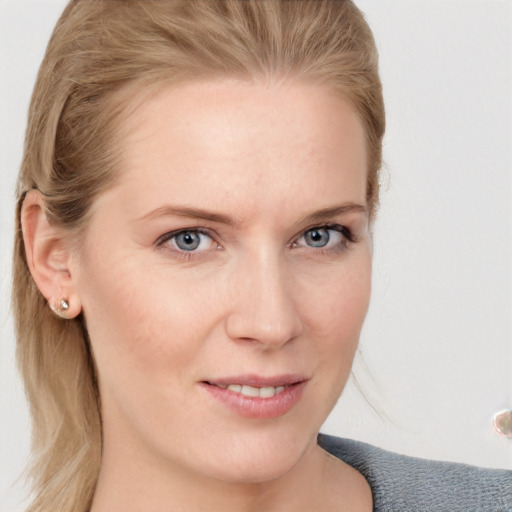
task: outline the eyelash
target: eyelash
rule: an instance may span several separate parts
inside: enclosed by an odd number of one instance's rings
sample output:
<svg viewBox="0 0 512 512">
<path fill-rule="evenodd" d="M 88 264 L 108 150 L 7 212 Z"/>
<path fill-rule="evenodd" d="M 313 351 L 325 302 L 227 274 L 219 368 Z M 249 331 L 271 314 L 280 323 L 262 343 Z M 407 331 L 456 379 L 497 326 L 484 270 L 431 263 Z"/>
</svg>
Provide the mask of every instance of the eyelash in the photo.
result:
<svg viewBox="0 0 512 512">
<path fill-rule="evenodd" d="M 194 233 L 207 236 L 211 239 L 213 243 L 217 245 L 217 250 L 221 249 L 220 246 L 216 241 L 212 233 L 208 229 L 197 227 L 186 228 L 166 233 L 157 239 L 156 244 L 157 248 L 165 249 L 174 252 L 172 253 L 187 260 L 191 259 L 193 257 L 198 257 L 202 251 L 190 251 L 180 250 L 179 248 L 171 247 L 164 247 L 166 243 L 184 233 Z"/>
<path fill-rule="evenodd" d="M 304 230 L 301 235 L 295 238 L 291 245 L 294 248 L 299 248 L 296 241 L 299 240 L 309 232 L 322 230 L 329 231 L 336 231 L 342 235 L 343 239 L 336 247 L 326 249 L 322 247 L 315 248 L 310 246 L 309 247 L 322 254 L 330 253 L 329 254 L 342 252 L 349 248 L 349 244 L 357 243 L 357 240 L 352 231 L 348 227 L 338 224 L 330 224 L 326 225 L 314 225 Z"/>
<path fill-rule="evenodd" d="M 310 246 L 308 247 L 322 254 L 327 253 L 339 253 L 345 251 L 353 243 L 357 243 L 357 240 L 353 233 L 348 227 L 337 224 L 331 224 L 327 225 L 315 225 L 306 229 L 289 244 L 290 247 L 295 249 L 300 247 L 297 242 L 309 232 L 317 230 L 336 231 L 340 233 L 343 237 L 343 241 L 334 248 L 325 249 L 321 247 L 315 248 Z M 174 247 L 164 247 L 166 243 L 184 233 L 194 233 L 207 236 L 212 240 L 212 243 L 217 245 L 217 250 L 221 250 L 221 246 L 216 241 L 211 231 L 200 227 L 181 229 L 167 233 L 158 238 L 155 244 L 158 248 L 162 248 L 170 250 L 175 254 L 187 260 L 193 257 L 197 257 L 204 251 L 197 251 L 193 250 L 189 251 L 182 250 Z"/>
</svg>

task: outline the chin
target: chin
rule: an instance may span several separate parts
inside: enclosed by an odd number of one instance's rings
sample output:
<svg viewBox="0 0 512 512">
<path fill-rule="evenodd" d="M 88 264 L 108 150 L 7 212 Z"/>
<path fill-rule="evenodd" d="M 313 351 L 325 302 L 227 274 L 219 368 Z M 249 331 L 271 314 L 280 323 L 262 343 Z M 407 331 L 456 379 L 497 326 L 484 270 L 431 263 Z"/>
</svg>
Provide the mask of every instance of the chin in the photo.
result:
<svg viewBox="0 0 512 512">
<path fill-rule="evenodd" d="M 310 436 L 300 433 L 294 435 L 275 432 L 265 434 L 261 432 L 251 436 L 233 435 L 228 446 L 219 446 L 214 460 L 208 459 L 209 473 L 217 479 L 230 483 L 241 483 L 252 484 L 266 482 L 278 479 L 285 475 L 298 465 L 308 451 L 316 442 L 316 433 Z"/>
<path fill-rule="evenodd" d="M 243 461 L 234 461 L 228 462 L 220 468 L 215 468 L 214 472 L 216 479 L 233 484 L 256 484 L 273 481 L 282 477 L 291 471 L 299 462 L 300 456 L 291 457 L 283 454 L 279 454 L 267 458 L 259 457 L 256 460 L 247 458 Z"/>
</svg>

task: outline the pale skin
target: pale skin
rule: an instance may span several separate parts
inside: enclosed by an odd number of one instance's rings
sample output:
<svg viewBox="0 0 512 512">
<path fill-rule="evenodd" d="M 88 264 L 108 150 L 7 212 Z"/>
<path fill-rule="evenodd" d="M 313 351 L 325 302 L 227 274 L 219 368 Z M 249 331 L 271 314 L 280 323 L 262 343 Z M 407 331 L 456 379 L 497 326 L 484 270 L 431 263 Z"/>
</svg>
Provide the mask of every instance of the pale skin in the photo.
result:
<svg viewBox="0 0 512 512">
<path fill-rule="evenodd" d="M 126 119 L 119 178 L 96 199 L 80 245 L 70 243 L 67 234 L 47 223 L 40 195 L 34 190 L 27 195 L 22 214 L 28 264 L 38 287 L 51 305 L 66 296 L 71 306 L 63 314 L 70 319 L 83 311 L 99 375 L 104 441 L 102 465 L 92 512 L 113 511 L 189 512 L 194 511 L 281 512 L 305 510 L 371 512 L 371 491 L 365 479 L 354 469 L 323 451 L 315 442 L 318 430 L 335 404 L 347 380 L 369 302 L 371 275 L 371 241 L 366 194 L 367 163 L 364 133 L 356 115 L 340 95 L 323 86 L 298 83 L 258 83 L 222 79 L 167 87 L 147 100 Z M 204 391 L 217 379 L 249 374 L 266 378 L 292 374 L 302 376 L 305 389 L 296 404 L 286 413 L 270 418 L 244 417 Z"/>
</svg>

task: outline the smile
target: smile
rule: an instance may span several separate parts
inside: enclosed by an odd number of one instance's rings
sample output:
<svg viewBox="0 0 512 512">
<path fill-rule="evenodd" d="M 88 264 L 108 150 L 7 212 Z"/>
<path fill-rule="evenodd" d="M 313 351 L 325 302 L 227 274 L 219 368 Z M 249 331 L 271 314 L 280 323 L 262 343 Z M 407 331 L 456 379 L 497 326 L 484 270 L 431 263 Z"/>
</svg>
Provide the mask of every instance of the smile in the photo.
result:
<svg viewBox="0 0 512 512">
<path fill-rule="evenodd" d="M 283 392 L 288 386 L 280 386 L 274 387 L 270 386 L 264 387 L 255 387 L 247 385 L 233 384 L 227 385 L 223 384 L 219 384 L 218 387 L 249 397 L 271 398 Z"/>
<path fill-rule="evenodd" d="M 249 375 L 205 381 L 200 382 L 201 387 L 213 400 L 229 410 L 244 418 L 261 419 L 270 419 L 283 416 L 298 404 L 309 380 L 303 376 L 290 374 L 272 377 L 261 377 Z"/>
</svg>

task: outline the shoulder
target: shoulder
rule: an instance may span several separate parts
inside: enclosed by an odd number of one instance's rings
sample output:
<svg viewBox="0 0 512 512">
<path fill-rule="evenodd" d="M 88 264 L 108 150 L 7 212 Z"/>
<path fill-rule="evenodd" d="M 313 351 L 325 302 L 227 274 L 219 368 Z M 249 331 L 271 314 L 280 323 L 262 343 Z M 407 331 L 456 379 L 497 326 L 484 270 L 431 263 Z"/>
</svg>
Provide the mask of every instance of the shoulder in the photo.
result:
<svg viewBox="0 0 512 512">
<path fill-rule="evenodd" d="M 352 466 L 364 475 L 372 489 L 375 512 L 460 512 L 512 512 L 512 471 L 479 468 L 467 465 L 427 460 L 397 454 L 360 442 L 320 434 L 318 438 L 319 445 L 325 450 Z"/>
</svg>

